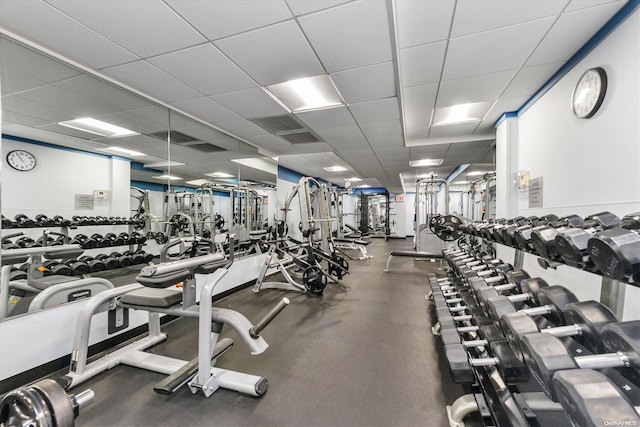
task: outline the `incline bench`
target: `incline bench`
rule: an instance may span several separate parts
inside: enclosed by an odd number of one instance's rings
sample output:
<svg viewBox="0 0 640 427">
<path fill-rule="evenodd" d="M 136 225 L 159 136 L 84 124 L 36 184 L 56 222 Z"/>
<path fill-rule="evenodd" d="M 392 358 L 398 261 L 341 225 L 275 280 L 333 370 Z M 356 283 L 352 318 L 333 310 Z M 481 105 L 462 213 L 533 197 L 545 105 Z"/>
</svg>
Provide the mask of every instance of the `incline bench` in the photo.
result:
<svg viewBox="0 0 640 427">
<path fill-rule="evenodd" d="M 409 251 L 392 251 L 389 256 L 387 262 L 384 272 L 388 272 L 390 263 L 393 257 L 408 257 L 416 259 L 441 259 L 443 258 L 442 254 L 435 254 L 423 252 Z"/>
</svg>

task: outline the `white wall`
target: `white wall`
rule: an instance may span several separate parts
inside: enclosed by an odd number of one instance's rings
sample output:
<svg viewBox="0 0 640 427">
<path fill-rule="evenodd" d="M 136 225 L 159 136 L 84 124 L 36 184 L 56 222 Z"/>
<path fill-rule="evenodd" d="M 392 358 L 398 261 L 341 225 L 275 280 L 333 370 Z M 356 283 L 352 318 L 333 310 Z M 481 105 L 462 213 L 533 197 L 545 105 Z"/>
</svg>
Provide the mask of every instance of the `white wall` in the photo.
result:
<svg viewBox="0 0 640 427">
<path fill-rule="evenodd" d="M 406 236 L 415 236 L 415 222 L 416 207 L 415 205 L 416 193 L 405 193 L 405 222 Z"/>
<path fill-rule="evenodd" d="M 640 210 L 640 129 L 638 122 L 640 115 L 640 41 L 638 30 L 640 26 L 640 9 L 636 11 L 518 119 L 518 170 L 529 170 L 531 178 L 544 177 L 544 208 L 529 209 L 528 199 L 520 200 L 519 215 L 538 215 L 546 213 L 586 215 L 608 209 L 619 216 Z M 570 107 L 570 100 L 574 86 L 585 69 L 598 66 L 604 68 L 608 76 L 608 89 L 600 110 L 591 119 L 578 119 L 574 117 Z"/>
</svg>

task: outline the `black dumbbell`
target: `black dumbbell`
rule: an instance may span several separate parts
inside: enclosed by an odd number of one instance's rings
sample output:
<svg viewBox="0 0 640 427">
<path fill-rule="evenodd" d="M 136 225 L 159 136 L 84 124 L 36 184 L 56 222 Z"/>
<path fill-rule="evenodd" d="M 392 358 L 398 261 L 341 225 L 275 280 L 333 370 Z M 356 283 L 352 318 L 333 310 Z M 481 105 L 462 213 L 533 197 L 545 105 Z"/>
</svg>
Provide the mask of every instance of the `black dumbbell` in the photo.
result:
<svg viewBox="0 0 640 427">
<path fill-rule="evenodd" d="M 109 255 L 117 259 L 119 263 L 119 267 L 127 267 L 131 265 L 132 263 L 132 258 L 128 255 L 121 253 L 117 252 L 113 252 Z"/>
<path fill-rule="evenodd" d="M 538 218 L 537 221 L 516 228 L 514 235 L 514 243 L 517 248 L 523 250 L 530 252 L 534 252 L 534 248 L 531 240 L 532 232 L 539 227 L 543 227 L 551 223 L 556 223 L 559 219 L 556 215 L 550 214 Z"/>
<path fill-rule="evenodd" d="M 9 280 L 11 281 L 18 280 L 26 280 L 28 276 L 26 272 L 17 268 L 12 266 L 10 270 L 9 276 Z"/>
<path fill-rule="evenodd" d="M 23 214 L 19 214 L 14 217 L 14 227 L 25 228 L 35 227 L 36 225 L 35 221 L 27 217 L 27 216 Z"/>
<path fill-rule="evenodd" d="M 131 238 L 129 234 L 125 232 L 123 232 L 119 234 L 118 237 L 122 239 L 126 245 L 134 244 L 134 242 Z"/>
<path fill-rule="evenodd" d="M 98 233 L 95 233 L 91 235 L 91 239 L 95 241 L 96 243 L 96 247 L 101 248 L 111 246 L 112 243 L 110 239 L 105 239 L 102 235 Z"/>
<path fill-rule="evenodd" d="M 520 343 L 523 337 L 533 333 L 547 333 L 557 337 L 574 337 L 592 351 L 603 351 L 601 336 L 602 327 L 610 323 L 617 322 L 617 318 L 609 308 L 598 302 L 591 300 L 580 302 L 570 303 L 565 306 L 564 315 L 567 325 L 541 329 L 534 319 L 526 313 L 520 312 L 503 315 L 500 321 L 502 329 L 507 340 L 516 352 L 521 353 Z"/>
<path fill-rule="evenodd" d="M 569 228 L 563 231 L 559 231 L 555 238 L 555 243 L 556 249 L 563 261 L 567 264 L 574 267 L 581 268 L 591 267 L 593 264 L 588 255 L 588 240 L 594 233 L 613 228 L 618 227 L 620 223 L 620 219 L 615 215 L 609 212 L 602 212 L 585 218 L 583 228 Z"/>
<path fill-rule="evenodd" d="M 78 259 L 78 260 L 87 264 L 91 273 L 93 273 L 103 271 L 107 268 L 105 264 L 102 260 L 96 259 L 90 256 L 83 256 Z"/>
<path fill-rule="evenodd" d="M 94 258 L 96 259 L 103 262 L 106 270 L 111 270 L 120 267 L 120 263 L 118 259 L 115 257 L 110 255 L 104 254 L 99 254 Z"/>
<path fill-rule="evenodd" d="M 611 352 L 591 355 L 574 357 L 561 340 L 550 334 L 533 334 L 525 335 L 521 341 L 521 348 L 526 363 L 532 375 L 541 386 L 544 391 L 552 400 L 557 401 L 558 397 L 555 392 L 552 382 L 555 373 L 563 370 L 581 368 L 593 369 L 616 368 L 625 368 L 626 374 L 637 383 L 640 378 L 640 321 L 634 321 L 610 323 L 603 327 L 601 333 L 604 348 Z"/>
<path fill-rule="evenodd" d="M 569 229 L 570 228 L 584 228 L 584 219 L 577 215 L 568 215 L 553 223 L 549 223 L 546 225 L 535 227 L 532 232 L 531 239 L 535 253 L 545 258 L 553 260 L 559 257 L 556 247 L 555 238 L 558 233 Z"/>
<path fill-rule="evenodd" d="M 97 247 L 97 242 L 94 240 L 83 234 L 79 234 L 74 236 L 70 243 L 72 244 L 76 244 L 80 245 L 83 249 L 93 249 Z"/>
<path fill-rule="evenodd" d="M 60 275 L 67 275 L 65 276 L 71 275 L 71 269 L 66 265 L 59 262 L 55 260 L 48 260 L 43 263 L 43 267 L 51 272 L 51 274 Z"/>
<path fill-rule="evenodd" d="M 131 233 L 131 239 L 134 239 L 135 244 L 143 244 L 146 242 L 147 238 L 146 236 L 136 231 L 136 232 Z"/>
<path fill-rule="evenodd" d="M 27 236 L 23 236 L 18 238 L 15 242 L 15 244 L 21 248 L 26 248 L 37 247 L 41 246 L 35 240 Z"/>
<path fill-rule="evenodd" d="M 109 219 L 106 217 L 102 216 L 98 216 L 95 218 L 97 226 L 98 225 L 108 225 L 109 223 Z"/>
<path fill-rule="evenodd" d="M 103 240 L 109 241 L 108 242 L 105 246 L 114 246 L 116 242 L 117 236 L 114 234 L 116 233 L 108 233 L 103 236 Z"/>
<path fill-rule="evenodd" d="M 126 251 L 122 254 L 129 257 L 130 257 L 132 266 L 133 265 L 137 264 L 141 264 L 145 262 L 145 258 L 144 255 L 139 252 Z"/>
<path fill-rule="evenodd" d="M 588 251 L 590 258 L 594 263 L 597 269 L 603 274 L 608 277 L 623 281 L 627 280 L 640 281 L 640 211 L 623 217 L 619 228 L 615 228 L 596 233 L 588 240 Z"/>
<path fill-rule="evenodd" d="M 14 222 L 7 218 L 3 215 L 1 216 L 2 220 L 2 228 L 5 229 L 13 228 L 14 226 Z"/>
<path fill-rule="evenodd" d="M 529 373 L 524 363 L 513 351 L 506 341 L 496 341 L 488 343 L 492 357 L 471 358 L 465 348 L 462 344 L 450 344 L 444 346 L 445 355 L 449 364 L 449 368 L 454 382 L 459 383 L 471 383 L 475 382 L 474 367 L 496 367 L 503 380 L 509 383 L 525 382 L 529 381 Z"/>
<path fill-rule="evenodd" d="M 57 215 L 53 217 L 53 221 L 54 220 L 56 226 L 66 227 L 71 226 L 71 221 L 62 217 L 63 216 Z"/>
<path fill-rule="evenodd" d="M 51 227 L 56 225 L 55 221 L 51 218 L 50 218 L 43 214 L 39 214 L 34 217 L 37 226 L 42 227 Z"/>
<path fill-rule="evenodd" d="M 631 426 L 640 426 L 640 417 L 636 410 L 618 387 L 606 376 L 601 373 L 591 369 L 571 369 L 557 372 L 553 377 L 553 390 L 571 423 L 575 427 L 600 427 L 608 425 Z"/>
<path fill-rule="evenodd" d="M 111 242 L 111 246 L 118 246 L 125 245 L 126 243 L 124 239 L 120 236 L 118 236 L 114 233 L 110 232 L 112 233 L 107 233 L 104 237 L 105 239 L 109 239 Z"/>
<path fill-rule="evenodd" d="M 85 262 L 75 259 L 71 259 L 64 262 L 64 264 L 68 266 L 71 271 L 71 275 L 83 275 L 87 274 L 91 272 L 89 265 Z"/>
</svg>

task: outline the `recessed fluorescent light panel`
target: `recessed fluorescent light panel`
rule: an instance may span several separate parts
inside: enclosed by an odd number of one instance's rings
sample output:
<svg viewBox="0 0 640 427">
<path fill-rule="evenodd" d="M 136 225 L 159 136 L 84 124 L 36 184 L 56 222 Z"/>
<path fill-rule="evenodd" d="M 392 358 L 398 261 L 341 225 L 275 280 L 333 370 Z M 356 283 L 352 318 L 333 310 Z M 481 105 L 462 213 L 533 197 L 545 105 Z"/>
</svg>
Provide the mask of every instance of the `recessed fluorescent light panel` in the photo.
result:
<svg viewBox="0 0 640 427">
<path fill-rule="evenodd" d="M 462 184 L 460 185 L 465 184 L 469 184 L 469 182 L 467 181 L 454 181 L 455 182 L 451 183 L 453 185 Z"/>
<path fill-rule="evenodd" d="M 234 175 L 222 172 L 214 172 L 212 173 L 208 173 L 204 175 L 217 178 L 233 178 L 234 176 Z"/>
<path fill-rule="evenodd" d="M 371 185 L 365 184 L 361 184 L 363 185 L 359 185 L 355 188 L 371 188 Z"/>
<path fill-rule="evenodd" d="M 436 109 L 434 115 L 432 127 L 444 126 L 480 122 L 490 105 L 486 102 L 482 102 L 478 103 L 472 103 L 460 104 L 448 107 L 440 108 Z"/>
<path fill-rule="evenodd" d="M 345 178 L 344 180 L 350 182 L 358 182 L 362 181 L 362 179 L 357 177 L 353 177 L 349 178 Z"/>
<path fill-rule="evenodd" d="M 414 160 L 409 162 L 410 166 L 413 167 L 437 166 L 443 162 L 443 159 L 421 159 L 419 160 Z"/>
<path fill-rule="evenodd" d="M 204 179 L 195 179 L 197 180 L 192 180 L 184 182 L 187 184 L 198 186 L 200 186 L 204 184 L 210 184 L 211 182 L 211 181 Z"/>
<path fill-rule="evenodd" d="M 285 82 L 272 85 L 266 86 L 265 90 L 277 101 L 288 108 L 291 112 L 298 112 L 329 108 L 344 105 L 342 98 L 331 79 L 328 75 L 315 76 L 292 80 Z"/>
<path fill-rule="evenodd" d="M 341 166 L 331 166 L 329 167 L 323 167 L 323 169 L 329 172 L 340 172 L 349 170 L 345 167 Z"/>
<path fill-rule="evenodd" d="M 175 176 L 164 174 L 166 175 L 156 176 L 152 177 L 155 178 L 160 179 L 175 180 L 182 180 L 183 178 Z"/>
<path fill-rule="evenodd" d="M 235 159 L 231 159 L 230 161 L 249 167 L 263 171 L 269 173 L 273 175 L 277 175 L 277 163 L 267 156 L 262 158 L 251 158 Z"/>
<path fill-rule="evenodd" d="M 159 161 L 161 162 L 146 163 L 145 162 L 144 167 L 150 167 L 148 168 L 158 167 L 181 166 L 186 165 L 185 163 L 172 161 L 171 162 L 167 161 Z"/>
<path fill-rule="evenodd" d="M 82 118 L 68 121 L 58 122 L 59 125 L 94 134 L 106 137 L 120 137 L 138 135 L 139 133 L 105 122 L 91 118 Z"/>
<path fill-rule="evenodd" d="M 109 147 L 97 149 L 97 151 L 106 152 L 108 153 L 124 155 L 130 157 L 135 157 L 146 156 L 146 154 L 139 152 L 120 147 L 112 146 L 110 147 Z"/>
</svg>

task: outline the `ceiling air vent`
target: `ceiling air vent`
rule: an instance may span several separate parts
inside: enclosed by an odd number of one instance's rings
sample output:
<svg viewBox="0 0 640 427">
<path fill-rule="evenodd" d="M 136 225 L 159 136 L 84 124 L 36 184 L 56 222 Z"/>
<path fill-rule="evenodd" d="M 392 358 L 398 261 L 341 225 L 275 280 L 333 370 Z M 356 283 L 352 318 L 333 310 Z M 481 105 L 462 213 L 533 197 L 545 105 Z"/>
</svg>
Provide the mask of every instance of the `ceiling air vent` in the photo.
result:
<svg viewBox="0 0 640 427">
<path fill-rule="evenodd" d="M 194 144 L 186 146 L 184 147 L 195 149 L 199 151 L 206 152 L 206 153 L 215 152 L 226 151 L 225 149 L 208 143 L 202 143 L 198 144 Z"/>
<path fill-rule="evenodd" d="M 248 119 L 253 123 L 270 133 L 277 134 L 281 132 L 289 132 L 299 130 L 304 130 L 307 128 L 297 120 L 294 116 L 289 114 L 290 115 L 283 115 Z"/>
<path fill-rule="evenodd" d="M 292 144 L 297 144 L 318 142 L 322 141 L 309 131 L 305 131 L 301 132 L 292 133 L 284 134 L 277 135 Z"/>
<path fill-rule="evenodd" d="M 191 142 L 198 141 L 198 139 L 178 131 L 171 131 L 171 143 L 180 144 Z M 159 139 L 166 142 L 167 140 L 167 131 L 154 132 L 156 133 L 149 134 L 149 136 Z"/>
</svg>

